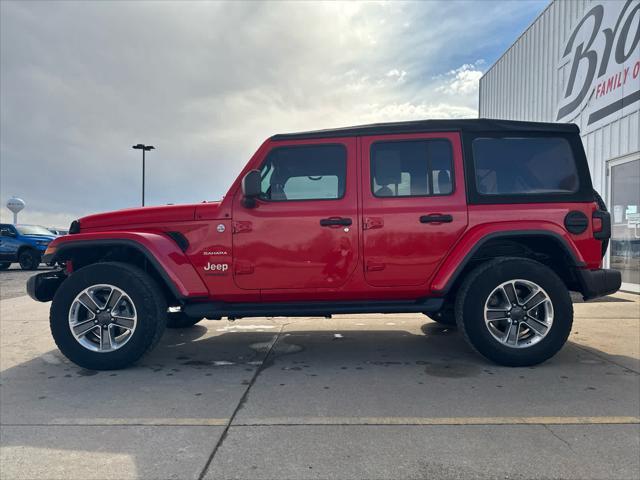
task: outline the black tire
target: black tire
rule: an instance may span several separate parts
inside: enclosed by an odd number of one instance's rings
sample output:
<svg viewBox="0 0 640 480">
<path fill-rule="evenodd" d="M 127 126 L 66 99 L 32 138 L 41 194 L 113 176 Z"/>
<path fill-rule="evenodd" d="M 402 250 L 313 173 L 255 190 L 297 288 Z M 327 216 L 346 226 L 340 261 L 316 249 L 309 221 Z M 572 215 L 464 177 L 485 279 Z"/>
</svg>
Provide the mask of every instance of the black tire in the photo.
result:
<svg viewBox="0 0 640 480">
<path fill-rule="evenodd" d="M 18 259 L 20 266 L 22 270 L 36 270 L 41 262 L 41 258 L 40 254 L 36 251 L 32 249 L 27 249 L 22 251 L 19 255 Z"/>
<path fill-rule="evenodd" d="M 0 262 L 0 270 L 6 270 L 10 267 L 11 263 L 12 262 Z"/>
<path fill-rule="evenodd" d="M 462 285 L 456 300 L 456 318 L 458 326 L 467 341 L 474 349 L 487 358 L 499 364 L 507 366 L 531 366 L 545 361 L 557 353 L 565 343 L 571 330 L 573 318 L 573 307 L 568 289 L 555 272 L 543 264 L 529 259 L 519 258 L 503 258 L 486 262 L 479 266 L 468 275 Z M 509 347 L 494 338 L 485 323 L 484 312 L 485 303 L 494 289 L 503 283 L 515 279 L 520 279 L 533 282 L 539 286 L 546 292 L 553 307 L 553 321 L 545 336 L 536 343 L 522 348 Z"/>
<path fill-rule="evenodd" d="M 432 313 L 425 313 L 425 315 L 434 321 L 442 325 L 450 327 L 457 327 L 454 305 L 451 303 L 445 303 L 445 304 L 440 311 Z"/>
<path fill-rule="evenodd" d="M 93 264 L 79 269 L 63 282 L 54 296 L 50 313 L 50 328 L 56 344 L 62 353 L 73 362 L 82 367 L 94 370 L 112 370 L 124 368 L 135 362 L 157 344 L 165 328 L 166 322 L 167 303 L 158 284 L 146 273 L 137 267 L 125 263 L 115 262 L 106 262 Z M 96 352 L 84 347 L 72 334 L 68 321 L 70 309 L 77 295 L 85 289 L 96 284 L 106 284 L 115 286 L 124 291 L 129 296 L 135 307 L 137 315 L 137 324 L 131 338 L 118 349 L 110 352 Z"/>
<path fill-rule="evenodd" d="M 204 319 L 202 318 L 195 318 L 186 316 L 183 312 L 169 312 L 167 316 L 167 328 L 176 329 L 183 328 L 187 328 L 192 326 Z"/>
</svg>

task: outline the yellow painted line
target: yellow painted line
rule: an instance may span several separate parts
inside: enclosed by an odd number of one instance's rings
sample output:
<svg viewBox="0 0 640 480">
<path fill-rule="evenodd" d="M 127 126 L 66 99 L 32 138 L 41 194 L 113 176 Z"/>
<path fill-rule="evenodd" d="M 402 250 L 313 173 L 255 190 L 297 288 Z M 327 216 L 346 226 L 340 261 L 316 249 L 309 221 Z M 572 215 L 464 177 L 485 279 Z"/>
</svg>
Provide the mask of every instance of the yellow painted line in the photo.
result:
<svg viewBox="0 0 640 480">
<path fill-rule="evenodd" d="M 453 426 L 474 425 L 567 425 L 640 424 L 640 417 L 634 416 L 587 416 L 553 417 L 535 416 L 533 417 L 273 417 L 238 419 L 233 422 L 232 427 L 253 426 L 360 426 L 368 425 L 375 426 L 391 425 L 422 426 L 428 426 L 449 425 Z M 49 425 L 88 426 L 226 426 L 230 419 L 223 418 L 58 418 L 44 424 Z"/>
<path fill-rule="evenodd" d="M 133 425 L 138 426 L 227 426 L 229 419 L 222 418 L 59 418 L 47 423 L 51 425 L 88 426 L 129 426 Z"/>
<path fill-rule="evenodd" d="M 293 425 L 433 425 L 560 425 L 564 424 L 573 425 L 620 424 L 640 424 L 640 417 L 630 416 L 594 416 L 589 417 L 324 417 L 268 418 L 240 419 L 233 422 L 232 426 L 247 426 L 254 425 L 258 426 Z"/>
</svg>

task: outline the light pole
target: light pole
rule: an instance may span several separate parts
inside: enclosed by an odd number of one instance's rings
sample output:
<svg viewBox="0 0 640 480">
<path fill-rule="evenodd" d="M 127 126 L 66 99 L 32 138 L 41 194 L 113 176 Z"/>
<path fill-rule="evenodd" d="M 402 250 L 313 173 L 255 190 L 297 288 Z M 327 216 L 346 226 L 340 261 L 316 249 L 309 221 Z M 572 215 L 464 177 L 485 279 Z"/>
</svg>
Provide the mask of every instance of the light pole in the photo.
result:
<svg viewBox="0 0 640 480">
<path fill-rule="evenodd" d="M 146 205 L 145 204 L 145 155 L 146 151 L 154 150 L 154 146 L 150 145 L 138 144 L 131 147 L 134 149 L 142 150 L 142 206 Z"/>
</svg>

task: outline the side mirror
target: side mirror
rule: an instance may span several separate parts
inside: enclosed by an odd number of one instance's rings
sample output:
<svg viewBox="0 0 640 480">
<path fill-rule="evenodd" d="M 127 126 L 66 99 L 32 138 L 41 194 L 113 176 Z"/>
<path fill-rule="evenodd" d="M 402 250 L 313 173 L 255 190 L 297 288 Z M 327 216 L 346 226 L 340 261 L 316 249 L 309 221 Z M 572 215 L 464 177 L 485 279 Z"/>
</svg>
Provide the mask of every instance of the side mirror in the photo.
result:
<svg viewBox="0 0 640 480">
<path fill-rule="evenodd" d="M 243 206 L 246 208 L 254 208 L 256 204 L 256 198 L 261 194 L 261 175 L 259 170 L 251 170 L 242 178 Z"/>
</svg>

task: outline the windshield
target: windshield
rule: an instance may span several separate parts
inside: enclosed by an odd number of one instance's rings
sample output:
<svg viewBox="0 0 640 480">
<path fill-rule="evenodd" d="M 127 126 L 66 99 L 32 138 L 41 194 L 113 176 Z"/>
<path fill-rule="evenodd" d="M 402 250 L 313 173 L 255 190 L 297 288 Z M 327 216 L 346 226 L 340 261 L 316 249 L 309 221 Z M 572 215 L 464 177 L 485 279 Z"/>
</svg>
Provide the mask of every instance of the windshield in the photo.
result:
<svg viewBox="0 0 640 480">
<path fill-rule="evenodd" d="M 50 231 L 45 228 L 41 226 L 33 225 L 20 225 L 16 227 L 20 234 L 25 235 L 44 235 L 51 236 L 53 235 Z"/>
</svg>

